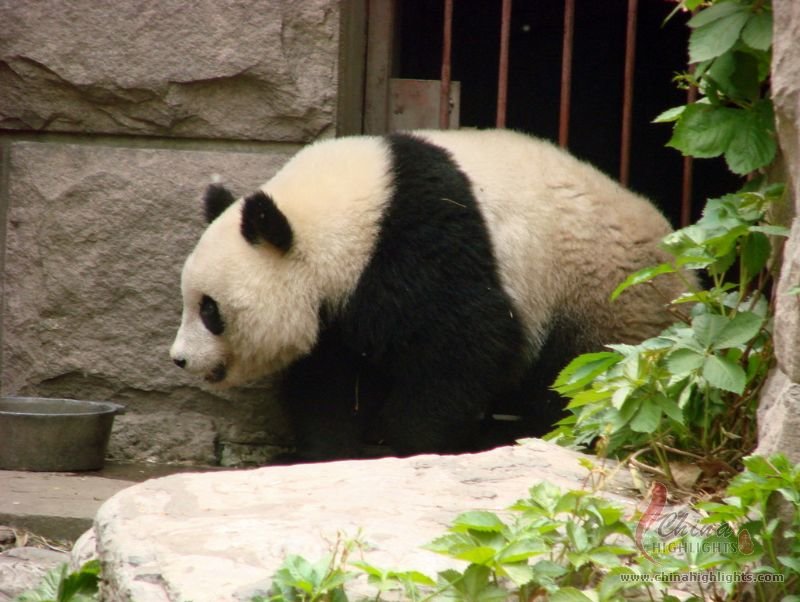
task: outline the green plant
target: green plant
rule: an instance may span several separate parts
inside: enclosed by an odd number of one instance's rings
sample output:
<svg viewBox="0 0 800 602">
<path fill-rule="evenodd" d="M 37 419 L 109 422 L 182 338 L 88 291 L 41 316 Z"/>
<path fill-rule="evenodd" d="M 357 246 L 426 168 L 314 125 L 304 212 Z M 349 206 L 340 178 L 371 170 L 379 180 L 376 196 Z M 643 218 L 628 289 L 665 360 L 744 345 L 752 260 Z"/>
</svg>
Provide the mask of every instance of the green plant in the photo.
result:
<svg viewBox="0 0 800 602">
<path fill-rule="evenodd" d="M 745 470 L 734 478 L 728 486 L 722 503 L 714 502 L 699 503 L 697 507 L 709 513 L 704 523 L 731 525 L 731 533 L 738 534 L 737 545 L 726 548 L 732 552 L 724 555 L 719 567 L 730 572 L 750 570 L 755 574 L 777 576 L 781 578 L 770 582 L 756 582 L 754 586 L 758 600 L 781 600 L 785 602 L 799 602 L 800 596 L 796 593 L 800 587 L 800 464 L 792 465 L 784 455 L 779 454 L 769 457 L 751 456 L 744 459 Z M 748 533 L 744 551 L 742 544 L 742 533 Z M 732 595 L 737 591 L 735 587 L 727 587 L 727 593 Z"/>
<path fill-rule="evenodd" d="M 343 586 L 355 577 L 355 573 L 346 570 L 349 555 L 360 542 L 356 539 L 346 541 L 338 540 L 331 554 L 314 563 L 298 555 L 288 555 L 281 567 L 273 576 L 270 596 L 255 596 L 251 602 L 267 602 L 273 600 L 289 602 L 343 602 L 347 599 Z"/>
<path fill-rule="evenodd" d="M 797 593 L 800 581 L 800 464 L 793 465 L 781 454 L 770 457 L 750 456 L 744 459 L 745 470 L 731 481 L 721 502 L 703 502 L 695 505 L 695 509 L 705 514 L 698 522 L 711 528 L 701 535 L 689 533 L 662 544 L 662 549 L 678 550 L 678 553 L 659 553 L 653 562 L 640 558 L 641 567 L 648 573 L 679 576 L 694 574 L 716 576 L 704 584 L 698 580 L 699 596 L 693 600 L 730 601 L 752 599 L 761 602 L 799 602 L 800 597 Z M 778 501 L 783 503 L 777 518 L 775 510 Z"/>
<path fill-rule="evenodd" d="M 639 553 L 633 544 L 633 526 L 625 520 L 623 508 L 603 498 L 584 491 L 563 492 L 549 483 L 540 483 L 530 489 L 528 497 L 517 502 L 503 516 L 489 511 L 466 512 L 457 517 L 445 533 L 424 547 L 467 566 L 462 570 L 454 568 L 442 571 L 433 578 L 417 571 L 386 570 L 363 561 L 346 562 L 350 552 L 335 552 L 318 563 L 311 563 L 294 556 L 288 557 L 273 579 L 272 596 L 257 601 L 346 600 L 343 584 L 356 576 L 349 568 L 356 568 L 377 591 L 376 600 L 388 593 L 401 593 L 405 599 L 420 601 L 444 599 L 455 601 L 529 600 L 541 595 L 551 600 L 600 601 L 622 600 L 622 593 L 651 589 L 655 586 L 635 564 L 628 562 Z M 620 575 L 642 575 L 642 582 L 623 582 Z M 355 544 L 351 542 L 338 548 L 352 550 Z M 334 576 L 328 582 L 322 575 Z"/>
<path fill-rule="evenodd" d="M 730 169 L 739 174 L 751 173 L 751 180 L 740 192 L 709 200 L 699 221 L 664 238 L 663 245 L 674 260 L 636 272 L 616 289 L 613 299 L 632 285 L 652 285 L 657 275 L 672 273 L 685 276 L 689 292 L 671 304 L 677 323 L 659 336 L 637 345 L 610 345 L 610 351 L 579 356 L 563 370 L 553 387 L 568 399 L 570 413 L 547 438 L 578 447 L 594 445 L 599 453 L 648 459 L 666 479 L 672 479 L 670 461 L 678 456 L 730 477 L 738 470 L 740 458 L 753 448 L 756 433 L 754 415 L 758 394 L 772 359 L 770 293 L 776 270 L 777 245 L 788 230 L 769 223 L 770 209 L 783 200 L 783 187 L 752 173 L 774 160 L 776 146 L 771 102 L 768 95 L 772 13 L 769 0 L 683 0 L 678 7 L 698 12 L 689 20 L 691 71 L 677 78 L 682 85 L 696 86 L 702 96 L 699 101 L 665 111 L 655 121 L 675 123 L 670 144 L 687 155 L 703 158 L 724 155 Z M 705 275 L 710 286 L 701 289 L 686 274 L 693 270 Z"/>
<path fill-rule="evenodd" d="M 668 144 L 686 155 L 703 158 L 723 156 L 730 170 L 737 174 L 744 175 L 770 164 L 776 153 L 773 109 L 768 90 L 772 39 L 772 10 L 770 0 L 719 0 L 712 2 L 697 0 L 682 0 L 680 7 L 693 11 L 701 8 L 689 21 L 688 26 L 692 29 L 689 42 L 689 56 L 692 70 L 677 77 L 680 86 L 695 86 L 703 96 L 699 101 L 670 109 L 656 118 L 655 122 L 674 122 L 673 134 Z"/>
<path fill-rule="evenodd" d="M 783 195 L 783 186 L 770 186 L 709 201 L 699 222 L 669 235 L 662 244 L 674 257 L 673 261 L 633 273 L 614 293 L 615 297 L 634 285 L 648 285 L 660 274 L 702 269 L 709 275 L 710 287 L 702 289 L 688 282 L 691 290 L 673 303 L 673 311 L 680 321 L 656 337 L 637 345 L 609 345 L 611 351 L 579 356 L 562 371 L 553 388 L 570 399 L 567 409 L 571 412 L 548 437 L 564 444 L 582 446 L 594 444 L 604 454 L 620 456 L 628 454 L 649 455 L 668 479 L 670 475 L 670 458 L 683 455 L 735 473 L 738 460 L 753 448 L 756 435 L 754 417 L 759 391 L 772 360 L 771 325 L 767 292 L 774 274 L 771 237 L 783 236 L 787 229 L 766 224 L 769 206 Z"/>
<path fill-rule="evenodd" d="M 318 600 L 348 601 L 344 584 L 365 577 L 376 593 L 370 598 L 377 602 L 384 596 L 423 602 L 434 600 L 488 602 L 513 599 L 570 602 L 610 602 L 645 596 L 654 601 L 677 602 L 669 589 L 670 582 L 688 584 L 689 601 L 731 602 L 748 598 L 762 602 L 799 602 L 800 579 L 800 464 L 792 465 L 783 455 L 768 457 L 750 456 L 744 460 L 745 470 L 731 481 L 721 502 L 703 502 L 694 507 L 699 524 L 685 530 L 657 528 L 652 519 L 672 520 L 677 514 L 660 515 L 665 508 L 665 496 L 658 496 L 636 524 L 626 519 L 623 507 L 587 491 L 562 491 L 548 482 L 532 486 L 527 496 L 502 513 L 475 511 L 460 514 L 442 535 L 424 547 L 466 566 L 445 570 L 432 577 L 414 570 L 386 570 L 361 560 L 350 560 L 355 549 L 365 549 L 362 540 L 336 541 L 334 552 L 315 564 L 296 556 L 289 556 L 273 578 L 272 596 L 254 598 L 252 602 Z M 649 528 L 658 546 L 649 553 L 642 547 Z M 773 517 L 776 496 L 785 502 L 781 521 Z"/>
<path fill-rule="evenodd" d="M 53 569 L 46 574 L 39 585 L 34 589 L 18 595 L 13 602 L 96 602 L 99 598 L 99 580 L 100 566 L 97 560 L 86 562 L 78 571 L 69 573 L 66 563 Z"/>
</svg>

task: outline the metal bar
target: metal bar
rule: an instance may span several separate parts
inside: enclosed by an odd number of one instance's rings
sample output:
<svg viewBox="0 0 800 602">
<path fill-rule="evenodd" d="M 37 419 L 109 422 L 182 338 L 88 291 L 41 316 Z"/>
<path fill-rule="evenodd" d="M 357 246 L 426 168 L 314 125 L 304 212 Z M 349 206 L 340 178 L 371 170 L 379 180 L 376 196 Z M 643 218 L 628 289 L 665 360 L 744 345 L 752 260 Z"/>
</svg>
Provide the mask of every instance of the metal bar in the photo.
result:
<svg viewBox="0 0 800 602">
<path fill-rule="evenodd" d="M 452 27 L 453 5 L 453 0 L 444 0 L 443 46 L 440 85 L 439 114 L 439 125 L 440 129 L 449 129 L 450 121 L 451 70 Z"/>
<path fill-rule="evenodd" d="M 630 179 L 630 157 L 632 122 L 632 111 L 634 87 L 634 74 L 636 43 L 636 28 L 637 22 L 638 0 L 628 0 L 624 78 L 623 109 L 622 119 L 620 169 L 620 182 L 627 187 Z"/>
<path fill-rule="evenodd" d="M 498 83 L 497 102 L 496 127 L 500 128 L 504 128 L 506 124 L 507 90 L 508 82 L 508 69 L 509 47 L 510 31 L 511 9 L 512 0 L 503 0 L 502 7 L 501 27 L 500 50 Z"/>
<path fill-rule="evenodd" d="M 686 155 L 683 159 L 682 191 L 681 196 L 681 202 L 680 223 L 681 227 L 686 227 L 691 223 L 692 217 L 692 199 L 693 177 L 693 157 Z M 687 104 L 694 103 L 697 99 L 697 88 L 690 84 L 687 94 Z M 689 71 L 694 72 L 693 65 Z"/>
<path fill-rule="evenodd" d="M 392 34 L 395 24 L 395 0 L 371 1 L 368 6 L 366 71 L 365 76 L 364 134 L 383 134 L 387 132 L 389 111 L 389 90 L 391 74 L 392 57 L 394 52 Z"/>
<path fill-rule="evenodd" d="M 572 63 L 574 34 L 575 0 L 565 0 L 564 27 L 562 51 L 561 80 L 559 119 L 559 144 L 562 148 L 566 148 L 568 144 L 570 117 L 571 95 Z"/>
</svg>

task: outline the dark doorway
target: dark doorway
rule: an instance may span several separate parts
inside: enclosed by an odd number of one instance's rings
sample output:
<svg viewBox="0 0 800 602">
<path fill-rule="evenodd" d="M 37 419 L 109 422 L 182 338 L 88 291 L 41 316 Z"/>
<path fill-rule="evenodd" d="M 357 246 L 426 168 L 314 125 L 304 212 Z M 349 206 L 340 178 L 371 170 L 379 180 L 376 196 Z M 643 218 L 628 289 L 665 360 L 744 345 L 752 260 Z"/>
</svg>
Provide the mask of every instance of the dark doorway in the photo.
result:
<svg viewBox="0 0 800 602">
<path fill-rule="evenodd" d="M 678 151 L 664 146 L 672 133 L 669 124 L 651 124 L 652 119 L 666 109 L 686 102 L 686 96 L 672 81 L 675 74 L 686 70 L 688 31 L 685 14 L 663 23 L 676 4 L 659 0 L 639 0 L 632 130 L 631 188 L 654 200 L 677 227 L 679 223 L 683 159 Z M 617 179 L 619 171 L 621 116 L 627 2 L 623 0 L 576 0 L 569 150 Z M 515 0 L 513 4 L 511 23 L 507 127 L 557 141 L 564 1 Z M 495 121 L 501 11 L 501 1 L 455 0 L 453 18 L 452 78 L 461 82 L 461 127 L 492 127 Z M 443 2 L 432 0 L 403 0 L 398 3 L 395 76 L 403 78 L 439 79 L 442 44 Z M 693 220 L 698 217 L 705 199 L 735 190 L 741 181 L 728 172 L 722 160 L 701 160 L 694 163 Z"/>
</svg>

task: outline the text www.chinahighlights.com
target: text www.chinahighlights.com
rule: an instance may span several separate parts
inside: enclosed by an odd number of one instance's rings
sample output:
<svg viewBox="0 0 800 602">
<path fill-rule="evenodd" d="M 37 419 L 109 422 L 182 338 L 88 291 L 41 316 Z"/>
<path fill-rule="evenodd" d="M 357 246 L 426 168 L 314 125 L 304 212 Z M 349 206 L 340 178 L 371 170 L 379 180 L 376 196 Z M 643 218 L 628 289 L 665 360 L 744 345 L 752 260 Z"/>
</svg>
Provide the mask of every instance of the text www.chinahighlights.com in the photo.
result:
<svg viewBox="0 0 800 602">
<path fill-rule="evenodd" d="M 658 581 L 670 583 L 732 583 L 736 582 L 749 583 L 780 583 L 784 581 L 784 575 L 761 573 L 757 574 L 737 572 L 726 573 L 720 572 L 704 572 L 670 573 L 659 572 L 650 575 L 620 574 L 621 582 L 646 582 L 654 579 Z"/>
</svg>

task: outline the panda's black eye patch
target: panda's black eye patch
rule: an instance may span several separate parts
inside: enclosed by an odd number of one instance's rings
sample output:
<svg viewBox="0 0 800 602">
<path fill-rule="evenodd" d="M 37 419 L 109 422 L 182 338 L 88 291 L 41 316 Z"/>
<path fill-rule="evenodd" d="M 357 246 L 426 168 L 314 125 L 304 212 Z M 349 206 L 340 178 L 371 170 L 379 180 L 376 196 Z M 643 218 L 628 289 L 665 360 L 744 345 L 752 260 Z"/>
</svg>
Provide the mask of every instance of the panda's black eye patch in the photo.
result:
<svg viewBox="0 0 800 602">
<path fill-rule="evenodd" d="M 219 335 L 223 333 L 224 329 L 224 323 L 220 314 L 217 302 L 212 298 L 204 294 L 200 303 L 200 316 L 203 323 L 209 332 L 215 335 Z"/>
</svg>

